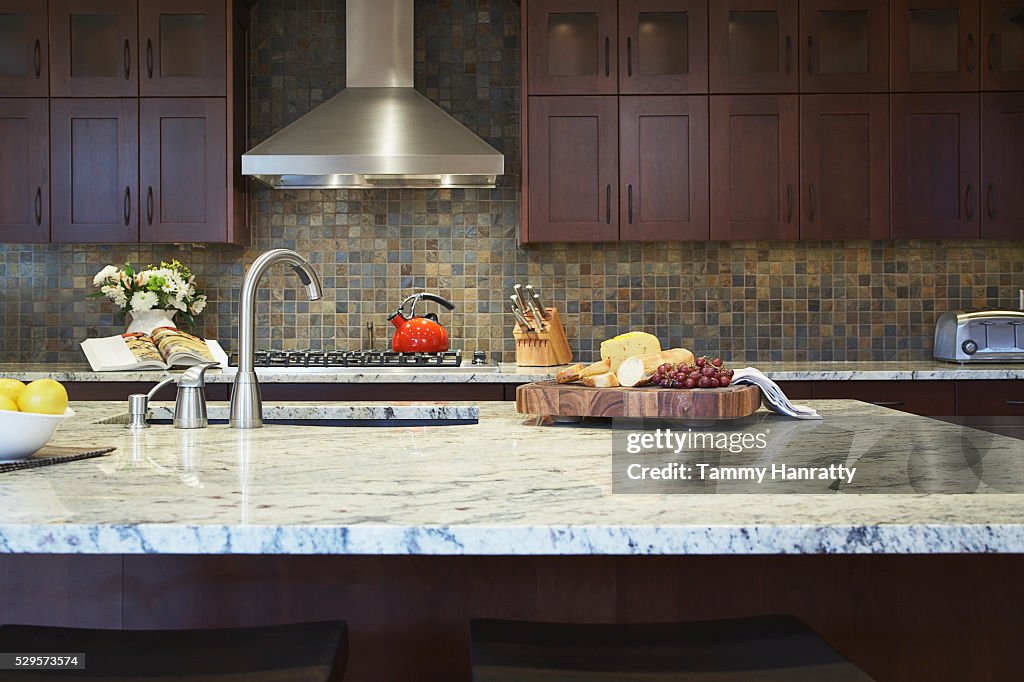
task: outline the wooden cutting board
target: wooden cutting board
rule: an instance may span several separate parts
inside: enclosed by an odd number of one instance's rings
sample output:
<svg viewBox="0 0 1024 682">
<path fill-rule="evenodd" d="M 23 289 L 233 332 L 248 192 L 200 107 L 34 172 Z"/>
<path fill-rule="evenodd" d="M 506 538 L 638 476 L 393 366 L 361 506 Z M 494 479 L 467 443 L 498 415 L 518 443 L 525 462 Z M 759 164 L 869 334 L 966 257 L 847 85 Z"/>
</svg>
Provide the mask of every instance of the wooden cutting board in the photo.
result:
<svg viewBox="0 0 1024 682">
<path fill-rule="evenodd" d="M 532 415 L 647 418 L 680 418 L 713 420 L 742 418 L 756 412 L 761 404 L 761 392 L 757 386 L 741 385 L 710 389 L 667 389 L 655 387 L 625 388 L 595 388 L 577 384 L 558 384 L 554 379 L 518 386 L 516 396 L 517 412 Z"/>
</svg>

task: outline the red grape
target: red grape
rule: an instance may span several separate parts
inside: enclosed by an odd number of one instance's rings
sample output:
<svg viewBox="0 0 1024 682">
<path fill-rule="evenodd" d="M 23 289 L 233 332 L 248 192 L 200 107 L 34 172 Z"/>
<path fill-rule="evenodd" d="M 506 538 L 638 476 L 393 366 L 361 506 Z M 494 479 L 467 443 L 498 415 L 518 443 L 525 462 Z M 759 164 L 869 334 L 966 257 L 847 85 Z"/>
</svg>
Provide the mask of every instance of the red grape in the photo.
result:
<svg viewBox="0 0 1024 682">
<path fill-rule="evenodd" d="M 686 389 L 692 389 L 696 387 L 697 386 L 697 382 L 692 378 L 687 378 L 684 384 Z"/>
<path fill-rule="evenodd" d="M 703 367 L 705 364 L 707 359 L 703 356 L 696 358 L 695 363 L 697 367 Z"/>
<path fill-rule="evenodd" d="M 710 379 L 705 376 L 699 380 L 698 384 L 700 388 L 706 388 L 710 387 Z"/>
<path fill-rule="evenodd" d="M 717 388 L 719 385 L 719 381 L 716 377 L 712 377 L 708 379 L 709 385 L 709 387 L 713 388 Z"/>
<path fill-rule="evenodd" d="M 720 367 L 723 365 L 723 361 L 719 358 L 715 357 L 712 361 L 711 359 L 711 364 L 715 366 L 716 367 Z"/>
<path fill-rule="evenodd" d="M 727 376 L 723 376 L 718 380 L 719 382 L 719 386 L 724 387 L 728 386 L 730 382 L 730 378 Z"/>
</svg>

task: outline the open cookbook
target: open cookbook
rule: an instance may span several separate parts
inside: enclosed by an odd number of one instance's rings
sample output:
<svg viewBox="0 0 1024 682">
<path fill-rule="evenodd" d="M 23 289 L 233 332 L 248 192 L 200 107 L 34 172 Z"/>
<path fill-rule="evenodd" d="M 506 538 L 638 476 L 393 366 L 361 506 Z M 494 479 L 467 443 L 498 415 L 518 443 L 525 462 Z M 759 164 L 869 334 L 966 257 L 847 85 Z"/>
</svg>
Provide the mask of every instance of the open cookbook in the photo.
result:
<svg viewBox="0 0 1024 682">
<path fill-rule="evenodd" d="M 171 327 L 161 327 L 154 330 L 152 334 L 130 333 L 105 338 L 84 340 L 81 345 L 93 371 L 111 371 L 157 369 L 165 370 L 175 366 L 184 367 L 210 362 L 217 362 L 225 369 L 228 365 L 228 357 L 217 341 L 203 339 Z"/>
</svg>

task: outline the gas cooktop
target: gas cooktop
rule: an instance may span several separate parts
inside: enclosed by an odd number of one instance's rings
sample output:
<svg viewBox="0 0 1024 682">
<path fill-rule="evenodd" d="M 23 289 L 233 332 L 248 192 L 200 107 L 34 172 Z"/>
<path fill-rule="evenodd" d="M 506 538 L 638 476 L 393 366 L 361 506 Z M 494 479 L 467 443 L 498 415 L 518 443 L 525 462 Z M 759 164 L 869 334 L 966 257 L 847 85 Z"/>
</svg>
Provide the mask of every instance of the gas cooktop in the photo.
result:
<svg viewBox="0 0 1024 682">
<path fill-rule="evenodd" d="M 327 351 L 307 350 L 291 351 L 261 350 L 255 352 L 255 366 L 260 372 L 273 371 L 363 372 L 372 373 L 454 373 L 499 372 L 499 366 L 489 361 L 483 351 L 475 351 L 471 362 L 463 363 L 462 350 L 452 350 L 440 353 L 400 353 L 392 351 Z M 237 368 L 237 354 L 231 354 L 228 368 Z"/>
</svg>

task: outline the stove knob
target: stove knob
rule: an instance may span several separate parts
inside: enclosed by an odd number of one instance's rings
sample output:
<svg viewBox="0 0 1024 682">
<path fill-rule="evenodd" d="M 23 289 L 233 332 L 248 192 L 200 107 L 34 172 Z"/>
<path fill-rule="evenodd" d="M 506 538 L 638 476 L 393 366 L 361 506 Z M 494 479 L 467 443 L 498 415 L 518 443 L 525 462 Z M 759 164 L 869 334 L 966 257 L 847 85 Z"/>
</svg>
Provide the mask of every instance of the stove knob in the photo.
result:
<svg viewBox="0 0 1024 682">
<path fill-rule="evenodd" d="M 972 355 L 976 353 L 978 349 L 978 344 L 973 340 L 967 339 L 969 340 L 964 341 L 961 347 L 964 353 L 968 355 Z"/>
<path fill-rule="evenodd" d="M 481 365 L 486 363 L 486 353 L 481 350 L 476 350 L 473 354 L 473 358 L 472 363 L 476 365 Z"/>
</svg>

